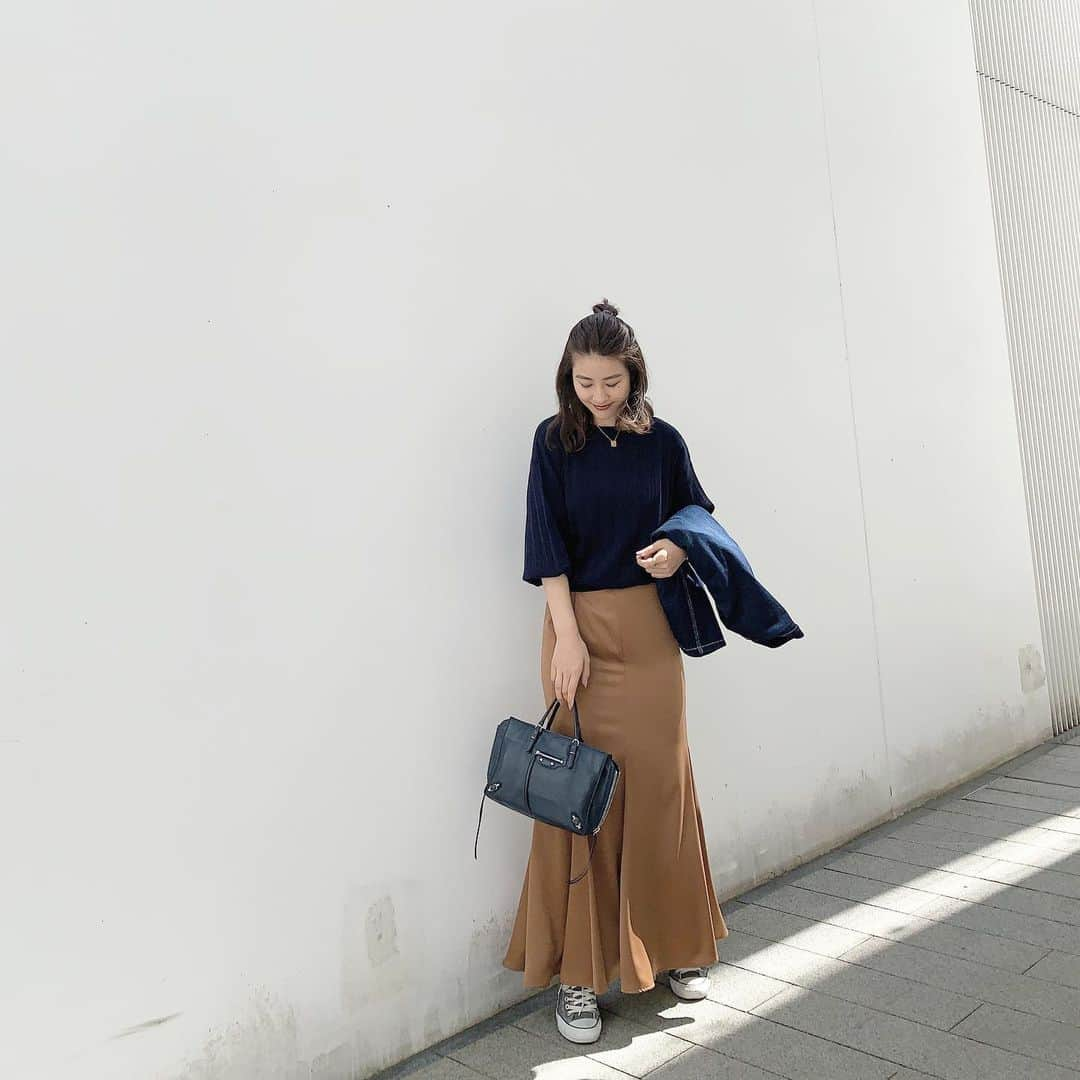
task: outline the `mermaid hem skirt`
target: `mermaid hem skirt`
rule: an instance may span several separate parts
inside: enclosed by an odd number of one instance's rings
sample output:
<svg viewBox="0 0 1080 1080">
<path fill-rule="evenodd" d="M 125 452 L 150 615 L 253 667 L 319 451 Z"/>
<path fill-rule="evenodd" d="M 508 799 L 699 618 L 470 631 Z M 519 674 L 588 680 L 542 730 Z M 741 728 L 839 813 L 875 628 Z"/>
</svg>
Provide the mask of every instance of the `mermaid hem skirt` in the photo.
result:
<svg viewBox="0 0 1080 1080">
<path fill-rule="evenodd" d="M 657 973 L 670 968 L 712 965 L 719 960 L 716 943 L 729 935 L 715 895 L 686 732 L 685 681 L 682 658 L 653 582 L 639 586 L 570 593 L 579 630 L 589 652 L 591 669 L 588 687 L 579 685 L 576 698 L 584 741 L 611 753 L 622 770 L 607 817 L 595 837 L 591 865 L 579 882 L 568 884 L 589 864 L 589 839 L 535 820 L 521 890 L 503 966 L 523 973 L 524 987 L 546 987 L 556 975 L 560 982 L 588 986 L 602 994 L 617 977 L 624 993 L 651 990 Z M 555 634 L 549 609 L 544 610 L 540 668 L 545 703 L 555 698 L 550 670 Z M 574 733 L 571 711 L 560 705 L 551 728 L 564 734 Z"/>
</svg>

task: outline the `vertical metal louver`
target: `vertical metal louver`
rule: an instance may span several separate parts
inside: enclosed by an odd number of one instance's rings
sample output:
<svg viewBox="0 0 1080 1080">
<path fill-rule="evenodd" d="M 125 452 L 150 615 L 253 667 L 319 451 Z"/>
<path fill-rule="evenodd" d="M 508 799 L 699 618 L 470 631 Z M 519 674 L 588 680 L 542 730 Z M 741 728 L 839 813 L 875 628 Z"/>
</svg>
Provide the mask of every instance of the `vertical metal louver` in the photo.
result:
<svg viewBox="0 0 1080 1080">
<path fill-rule="evenodd" d="M 970 0 L 974 43 L 1027 504 L 1054 733 L 1080 726 L 1080 3 L 1076 0 Z"/>
</svg>

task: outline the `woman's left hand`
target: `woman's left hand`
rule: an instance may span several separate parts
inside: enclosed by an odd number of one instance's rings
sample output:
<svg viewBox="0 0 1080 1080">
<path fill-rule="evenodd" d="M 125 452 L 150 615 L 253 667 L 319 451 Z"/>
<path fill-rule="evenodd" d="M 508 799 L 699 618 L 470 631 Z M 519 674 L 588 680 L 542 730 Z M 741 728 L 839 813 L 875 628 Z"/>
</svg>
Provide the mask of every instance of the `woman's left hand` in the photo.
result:
<svg viewBox="0 0 1080 1080">
<path fill-rule="evenodd" d="M 672 576 L 687 558 L 686 551 L 668 539 L 661 539 L 650 544 L 636 552 L 636 563 L 655 578 L 664 578 Z"/>
</svg>

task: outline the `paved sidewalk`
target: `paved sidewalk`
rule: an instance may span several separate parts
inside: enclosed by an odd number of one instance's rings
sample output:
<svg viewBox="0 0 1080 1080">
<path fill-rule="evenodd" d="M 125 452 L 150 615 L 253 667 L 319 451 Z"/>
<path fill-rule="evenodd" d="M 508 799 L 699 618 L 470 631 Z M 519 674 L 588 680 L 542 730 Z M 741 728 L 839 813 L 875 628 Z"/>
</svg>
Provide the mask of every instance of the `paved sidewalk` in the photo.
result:
<svg viewBox="0 0 1080 1080">
<path fill-rule="evenodd" d="M 1050 741 L 780 877 L 721 905 L 732 934 L 718 944 L 721 961 L 712 968 L 712 989 L 707 1000 L 684 1003 L 661 985 L 644 994 L 622 995 L 615 987 L 599 997 L 604 1028 L 599 1042 L 578 1049 L 558 1035 L 554 1021 L 554 985 L 379 1075 L 378 1080 L 616 1080 L 647 1076 L 652 1080 L 813 1080 L 946 1078 L 960 1080 L 1061 1080 L 1080 1077 L 1080 732 Z"/>
</svg>

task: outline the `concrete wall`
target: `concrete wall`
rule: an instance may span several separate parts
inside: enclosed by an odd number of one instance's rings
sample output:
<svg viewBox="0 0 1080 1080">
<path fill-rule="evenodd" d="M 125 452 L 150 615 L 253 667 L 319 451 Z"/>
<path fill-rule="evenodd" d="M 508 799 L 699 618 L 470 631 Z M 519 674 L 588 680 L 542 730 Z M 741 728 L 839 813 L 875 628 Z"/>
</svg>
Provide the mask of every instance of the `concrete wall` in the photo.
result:
<svg viewBox="0 0 1080 1080">
<path fill-rule="evenodd" d="M 619 304 L 645 344 L 657 412 L 681 427 L 720 518 L 808 636 L 775 652 L 738 640 L 707 659 L 686 659 L 691 743 L 718 893 L 728 897 L 1050 733 L 967 8 L 961 0 L 884 3 L 790 0 L 763 4 L 183 5 L 25 4 L 0 50 L 4 172 L 2 465 L 5 506 L 0 721 L 0 808 L 5 826 L 1 1073 L 30 1076 L 236 1078 L 363 1077 L 521 997 L 520 976 L 499 967 L 527 856 L 529 821 L 489 809 L 475 863 L 471 851 L 489 740 L 504 715 L 539 716 L 542 593 L 520 581 L 528 436 L 553 406 L 552 375 L 569 326 L 604 294 Z"/>
</svg>

